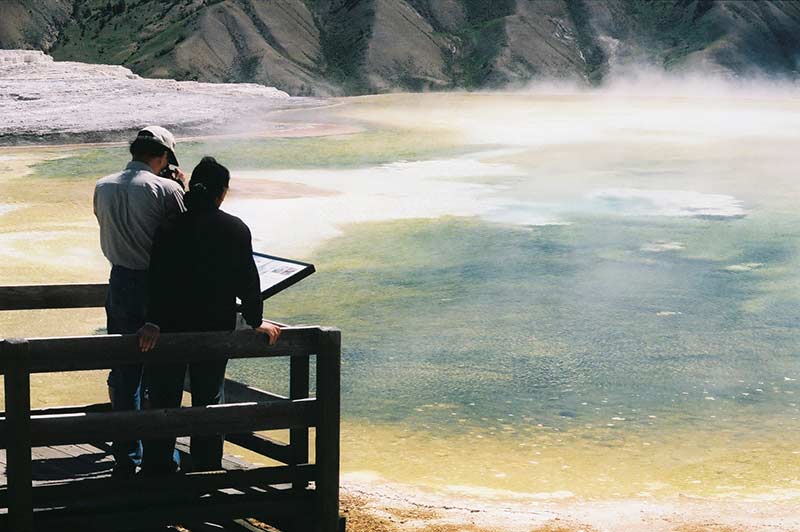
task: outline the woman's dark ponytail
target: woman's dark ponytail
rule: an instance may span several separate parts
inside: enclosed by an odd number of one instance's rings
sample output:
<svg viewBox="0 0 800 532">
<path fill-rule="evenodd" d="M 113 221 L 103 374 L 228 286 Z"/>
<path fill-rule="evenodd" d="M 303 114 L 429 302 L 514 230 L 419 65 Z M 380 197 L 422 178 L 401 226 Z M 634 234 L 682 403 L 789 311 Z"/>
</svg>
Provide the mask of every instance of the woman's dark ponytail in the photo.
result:
<svg viewBox="0 0 800 532">
<path fill-rule="evenodd" d="M 228 169 L 219 163 L 212 157 L 206 155 L 193 170 L 188 190 L 184 197 L 185 206 L 189 210 L 216 208 L 217 201 L 228 187 L 230 179 L 230 173 Z"/>
</svg>

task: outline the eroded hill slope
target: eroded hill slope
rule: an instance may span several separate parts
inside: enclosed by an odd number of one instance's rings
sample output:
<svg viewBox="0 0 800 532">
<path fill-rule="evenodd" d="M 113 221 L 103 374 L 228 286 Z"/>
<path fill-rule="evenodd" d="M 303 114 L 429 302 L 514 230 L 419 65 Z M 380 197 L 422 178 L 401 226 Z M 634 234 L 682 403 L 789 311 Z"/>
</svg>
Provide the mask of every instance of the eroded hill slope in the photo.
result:
<svg viewBox="0 0 800 532">
<path fill-rule="evenodd" d="M 60 59 L 121 64 L 144 76 L 228 82 L 251 81 L 275 86 L 292 94 L 353 94 L 402 90 L 430 90 L 456 88 L 496 88 L 537 79 L 565 78 L 598 84 L 619 66 L 644 63 L 669 70 L 698 69 L 732 75 L 763 75 L 796 78 L 800 67 L 800 2 L 789 0 L 263 0 L 179 0 L 171 2 L 152 0 L 10 0 L 0 3 L 0 47 L 40 48 Z"/>
</svg>

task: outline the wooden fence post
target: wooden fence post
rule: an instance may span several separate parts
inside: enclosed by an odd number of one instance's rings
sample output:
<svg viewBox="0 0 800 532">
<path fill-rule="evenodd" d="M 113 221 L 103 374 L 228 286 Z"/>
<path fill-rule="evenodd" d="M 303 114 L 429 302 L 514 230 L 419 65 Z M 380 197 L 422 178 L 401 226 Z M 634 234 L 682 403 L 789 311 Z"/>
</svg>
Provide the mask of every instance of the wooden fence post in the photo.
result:
<svg viewBox="0 0 800 532">
<path fill-rule="evenodd" d="M 317 472 L 316 489 L 318 516 L 317 531 L 322 532 L 339 532 L 339 482 L 340 448 L 340 396 L 341 332 L 336 329 L 322 329 L 321 333 L 321 345 L 317 358 L 317 398 L 320 407 L 319 420 L 316 431 L 316 456 Z"/>
<path fill-rule="evenodd" d="M 309 397 L 310 356 L 307 354 L 300 356 L 290 356 L 290 400 L 304 399 Z M 308 463 L 309 459 L 309 432 L 308 428 L 298 428 L 296 429 L 290 429 L 290 439 L 292 463 L 295 466 Z M 293 483 L 293 489 L 297 491 L 305 490 L 307 487 L 307 482 L 298 480 Z"/>
<path fill-rule="evenodd" d="M 7 339 L 2 344 L 1 352 L 6 368 L 4 384 L 6 407 L 6 421 L 8 434 L 13 436 L 7 440 L 7 472 L 9 517 L 11 528 L 14 532 L 33 532 L 32 472 L 31 468 L 30 369 L 29 344 L 25 339 Z"/>
</svg>

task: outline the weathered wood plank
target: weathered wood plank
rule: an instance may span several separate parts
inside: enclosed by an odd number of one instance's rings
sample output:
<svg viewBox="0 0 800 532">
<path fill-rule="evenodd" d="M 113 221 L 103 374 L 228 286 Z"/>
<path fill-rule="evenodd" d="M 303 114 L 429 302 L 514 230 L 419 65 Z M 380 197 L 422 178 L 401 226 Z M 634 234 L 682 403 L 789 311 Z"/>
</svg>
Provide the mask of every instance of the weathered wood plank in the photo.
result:
<svg viewBox="0 0 800 532">
<path fill-rule="evenodd" d="M 96 404 L 76 405 L 68 406 L 50 407 L 35 409 L 31 409 L 31 415 L 53 415 L 68 414 L 90 412 L 104 412 L 111 411 L 111 407 L 110 403 L 100 403 Z M 0 421 L 6 418 L 6 412 L 0 412 Z"/>
<path fill-rule="evenodd" d="M 315 443 L 318 472 L 316 484 L 318 532 L 338 532 L 339 522 L 339 477 L 340 443 L 340 369 L 341 335 L 339 329 L 328 329 L 323 331 L 320 351 L 317 361 L 317 398 L 320 402 L 319 422 L 317 426 Z"/>
<path fill-rule="evenodd" d="M 87 478 L 91 476 L 107 476 L 111 469 L 111 464 L 107 463 L 101 466 L 86 459 L 83 451 L 73 446 L 58 446 L 56 447 L 37 447 L 32 450 L 32 477 L 34 481 L 34 485 L 45 482 L 62 481 L 77 478 Z"/>
<path fill-rule="evenodd" d="M 49 460 L 63 458 L 68 458 L 71 456 L 59 450 L 60 449 L 57 447 L 44 446 L 46 447 L 36 447 L 32 448 L 32 460 Z"/>
<path fill-rule="evenodd" d="M 70 481 L 38 486 L 33 490 L 33 500 L 37 508 L 44 508 L 70 505 L 76 502 L 97 500 L 98 506 L 102 506 L 100 498 L 111 500 L 126 501 L 132 505 L 143 504 L 152 500 L 166 500 L 170 497 L 196 497 L 216 490 L 233 488 L 233 489 L 292 482 L 299 478 L 311 480 L 315 475 L 315 465 L 305 465 L 300 467 L 284 466 L 240 469 L 229 471 L 206 472 L 155 478 L 137 477 L 125 481 L 115 480 L 107 477 Z M 7 490 L 0 488 L 0 506 L 7 502 Z"/>
<path fill-rule="evenodd" d="M 290 360 L 290 398 L 294 400 L 307 398 L 309 396 L 310 358 L 307 354 L 303 356 L 293 356 Z M 309 459 L 309 433 L 308 428 L 290 429 L 290 434 L 289 441 L 291 449 L 291 464 L 295 465 L 308 463 Z M 307 482 L 299 482 L 294 485 L 294 490 L 304 490 L 307 486 Z"/>
<path fill-rule="evenodd" d="M 261 527 L 257 527 L 244 519 L 238 519 L 232 522 L 237 528 L 231 528 L 229 532 L 265 532 L 265 529 Z"/>
<path fill-rule="evenodd" d="M 129 505 L 120 505 L 116 509 L 100 513 L 94 510 L 71 511 L 64 509 L 36 512 L 36 525 L 44 530 L 81 530 L 82 532 L 116 530 L 139 530 L 147 526 L 211 520 L 215 521 L 247 517 L 255 513 L 265 512 L 271 515 L 290 515 L 298 513 L 306 513 L 312 510 L 311 498 L 307 496 L 293 496 L 235 495 L 218 494 L 195 501 L 176 504 L 152 504 L 145 507 L 133 507 Z"/>
<path fill-rule="evenodd" d="M 225 401 L 233 403 L 248 402 L 260 402 L 282 400 L 288 400 L 288 397 L 272 393 L 231 379 L 226 378 L 224 383 Z M 191 394 L 191 380 L 189 376 L 189 372 L 187 372 L 184 384 L 184 391 Z"/>
<path fill-rule="evenodd" d="M 231 464 L 234 466 L 228 469 L 236 470 L 244 470 L 251 469 L 252 465 L 241 457 L 239 456 L 229 454 L 225 455 L 225 459 Z"/>
<path fill-rule="evenodd" d="M 287 464 L 293 463 L 293 455 L 290 445 L 273 439 L 263 435 L 254 433 L 244 433 L 240 434 L 226 434 L 225 439 L 229 442 L 274 460 Z"/>
<path fill-rule="evenodd" d="M 191 441 L 189 437 L 181 437 L 176 439 L 175 449 L 180 453 L 181 467 L 183 471 L 191 471 L 192 467 L 191 450 Z M 222 469 L 230 471 L 235 470 L 252 469 L 256 467 L 252 464 L 246 463 L 242 466 L 242 462 L 232 460 L 230 455 L 225 454 L 222 458 L 221 463 Z"/>
<path fill-rule="evenodd" d="M 7 449 L 7 469 L 9 518 L 11 529 L 17 532 L 33 532 L 32 477 L 32 424 L 30 416 L 31 405 L 30 390 L 30 360 L 29 343 L 25 340 L 12 339 L 0 342 L 0 353 L 7 366 L 4 382 L 6 407 L 8 411 L 8 417 L 3 423 L 9 434 L 13 435 L 4 447 Z"/>
<path fill-rule="evenodd" d="M 278 516 L 261 513 L 251 517 L 263 527 L 255 529 L 259 532 L 263 532 L 267 529 L 263 525 L 269 526 L 282 532 L 310 532 L 315 530 L 313 525 L 314 521 L 314 514 L 294 515 L 284 515 Z"/>
<path fill-rule="evenodd" d="M 291 464 L 291 451 L 289 445 L 262 435 L 248 432 L 239 434 L 226 434 L 225 439 L 229 442 L 285 464 Z M 225 383 L 225 400 L 232 403 L 251 402 L 290 401 L 287 397 L 272 393 L 226 378 Z M 191 393 L 191 383 L 187 373 L 187 378 L 184 384 L 184 391 Z"/>
<path fill-rule="evenodd" d="M 99 461 L 113 461 L 113 457 L 111 454 L 110 449 L 102 448 L 92 444 L 83 443 L 79 443 L 74 446 L 82 450 L 86 454 L 82 455 L 87 458 L 91 456 L 99 456 L 101 457 Z"/>
<path fill-rule="evenodd" d="M 38 285 L 6 286 L 0 287 L 0 311 L 39 309 L 75 308 L 104 307 L 107 291 L 107 284 L 65 284 L 63 285 Z"/>
<path fill-rule="evenodd" d="M 30 441 L 36 446 L 59 445 L 78 443 L 90 443 L 97 440 L 165 438 L 190 435 L 201 435 L 221 433 L 241 433 L 252 430 L 273 430 L 317 425 L 318 407 L 315 398 L 297 401 L 281 401 L 265 403 L 247 403 L 168 409 L 56 415 L 52 416 L 35 416 L 30 419 Z M 6 446 L 17 441 L 17 433 L 12 431 L 8 421 L 0 422 L 0 446 Z"/>
<path fill-rule="evenodd" d="M 315 327 L 284 329 L 276 346 L 268 346 L 267 335 L 250 330 L 191 333 L 175 333 L 162 335 L 155 349 L 146 353 L 139 351 L 137 335 L 115 335 L 29 339 L 32 372 L 52 372 L 106 369 L 120 364 L 185 362 L 199 360 L 285 356 L 300 353 L 317 353 L 321 329 Z M 0 370 L 5 371 L 6 362 L 0 359 Z"/>
<path fill-rule="evenodd" d="M 66 467 L 62 467 L 62 464 L 57 460 L 69 458 L 67 456 L 49 447 L 32 449 L 32 484 L 36 485 L 45 482 L 68 479 L 74 476 L 75 472 Z"/>
<path fill-rule="evenodd" d="M 225 379 L 225 400 L 231 402 L 258 402 L 280 400 L 287 400 L 290 398 L 276 394 L 242 383 L 229 379 Z"/>
<path fill-rule="evenodd" d="M 73 444 L 53 447 L 71 458 L 71 466 L 77 479 L 88 475 L 99 476 L 110 474 L 113 464 L 113 457 L 101 450 L 86 444 Z"/>
</svg>

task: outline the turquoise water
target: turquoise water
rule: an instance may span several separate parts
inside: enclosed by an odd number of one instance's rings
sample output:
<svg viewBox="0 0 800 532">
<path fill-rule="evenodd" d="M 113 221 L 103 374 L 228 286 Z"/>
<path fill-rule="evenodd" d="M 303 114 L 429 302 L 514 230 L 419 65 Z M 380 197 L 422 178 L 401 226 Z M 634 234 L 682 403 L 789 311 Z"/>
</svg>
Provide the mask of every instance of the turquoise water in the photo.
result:
<svg viewBox="0 0 800 532">
<path fill-rule="evenodd" d="M 368 469 L 434 485 L 460 482 L 525 492 L 559 488 L 593 497 L 609 494 L 608 487 L 594 483 L 621 459 L 638 471 L 613 477 L 614 493 L 639 493 L 653 484 L 669 483 L 666 492 L 719 493 L 718 485 L 745 483 L 751 493 L 796 486 L 800 382 L 797 292 L 779 288 L 796 283 L 797 219 L 675 220 L 593 218 L 575 221 L 572 225 L 525 229 L 460 219 L 384 223 L 356 229 L 317 250 L 313 258 L 321 272 L 270 303 L 267 313 L 291 323 L 335 323 L 344 330 L 343 395 L 344 418 L 351 424 L 392 428 L 353 458 L 354 469 Z M 542 473 L 544 458 L 523 451 L 516 477 L 508 472 L 491 475 L 490 458 L 470 455 L 477 437 L 494 442 L 493 452 L 513 463 L 519 444 L 550 447 L 557 470 Z M 685 243 L 687 250 L 703 245 L 708 236 L 737 249 L 729 260 L 692 259 L 677 251 L 642 252 L 641 245 L 667 235 Z M 422 460 L 418 472 L 406 476 L 399 472 L 426 453 L 429 438 L 448 438 L 464 454 L 443 478 L 435 455 Z M 233 373 L 244 380 L 273 389 L 285 381 L 285 369 L 240 361 Z M 383 439 L 407 437 L 422 432 L 417 448 L 399 448 Z M 590 460 L 576 480 L 564 476 L 562 461 L 572 464 Z M 658 445 L 660 454 L 630 455 L 629 445 Z M 731 271 L 730 264 L 762 264 L 750 271 Z M 695 465 L 672 479 L 662 467 L 679 468 Z M 364 432 L 353 430 L 353 441 L 364 437 Z"/>
<path fill-rule="evenodd" d="M 751 221 L 669 221 L 585 219 L 571 225 L 519 230 L 475 221 L 452 220 L 388 224 L 357 230 L 323 247 L 313 256 L 321 272 L 269 305 L 268 314 L 291 323 L 335 323 L 345 331 L 344 404 L 347 418 L 461 431 L 482 427 L 487 417 L 517 428 L 539 423 L 565 430 L 579 425 L 615 423 L 620 429 L 673 425 L 707 431 L 713 426 L 738 425 L 769 417 L 793 433 L 798 423 L 800 385 L 798 359 L 800 303 L 796 293 L 769 293 L 769 285 L 796 280 L 795 244 L 800 232 L 798 221 L 783 220 L 779 239 L 761 241 Z M 688 259 L 676 252 L 641 252 L 641 244 L 667 234 L 691 246 L 696 234 L 710 231 L 738 245 L 735 264 L 762 263 L 753 271 L 728 271 L 731 261 Z M 275 386 L 275 382 L 258 367 L 245 363 L 235 373 L 258 385 Z M 356 257 L 364 266 L 337 268 L 337 261 Z M 784 276 L 767 275 L 766 271 L 786 268 Z M 425 408 L 436 403 L 453 405 L 448 409 Z M 766 220 L 769 231 L 777 229 L 775 220 Z"/>
<path fill-rule="evenodd" d="M 625 416 L 620 426 L 653 425 L 649 415 L 667 416 L 669 421 L 707 427 L 713 414 L 722 422 L 735 422 L 736 415 L 781 415 L 788 430 L 797 422 L 800 385 L 797 351 L 800 307 L 796 292 L 763 296 L 768 284 L 782 281 L 762 272 L 787 267 L 786 277 L 794 279 L 794 244 L 800 225 L 786 221 L 779 238 L 772 242 L 740 238 L 750 221 L 691 221 L 678 223 L 631 220 L 586 219 L 569 226 L 522 229 L 452 219 L 426 223 L 388 224 L 357 231 L 320 249 L 315 256 L 321 273 L 270 304 L 270 313 L 292 323 L 336 322 L 346 333 L 344 393 L 347 417 L 394 423 L 428 424 L 442 430 L 465 430 L 452 413 L 420 408 L 432 403 L 451 403 L 471 425 L 480 426 L 482 417 L 504 418 L 504 424 L 515 426 L 535 422 L 563 428 L 586 423 L 611 423 L 613 417 Z M 740 245 L 735 264 L 760 263 L 758 270 L 739 272 L 725 270 L 730 261 L 688 259 L 675 252 L 641 252 L 640 245 L 666 233 L 692 245 L 693 234 L 711 230 Z M 357 256 L 365 266 L 336 268 L 336 259 Z M 241 370 L 251 380 L 269 382 L 257 371 Z M 755 311 L 749 305 L 763 298 Z"/>
</svg>

